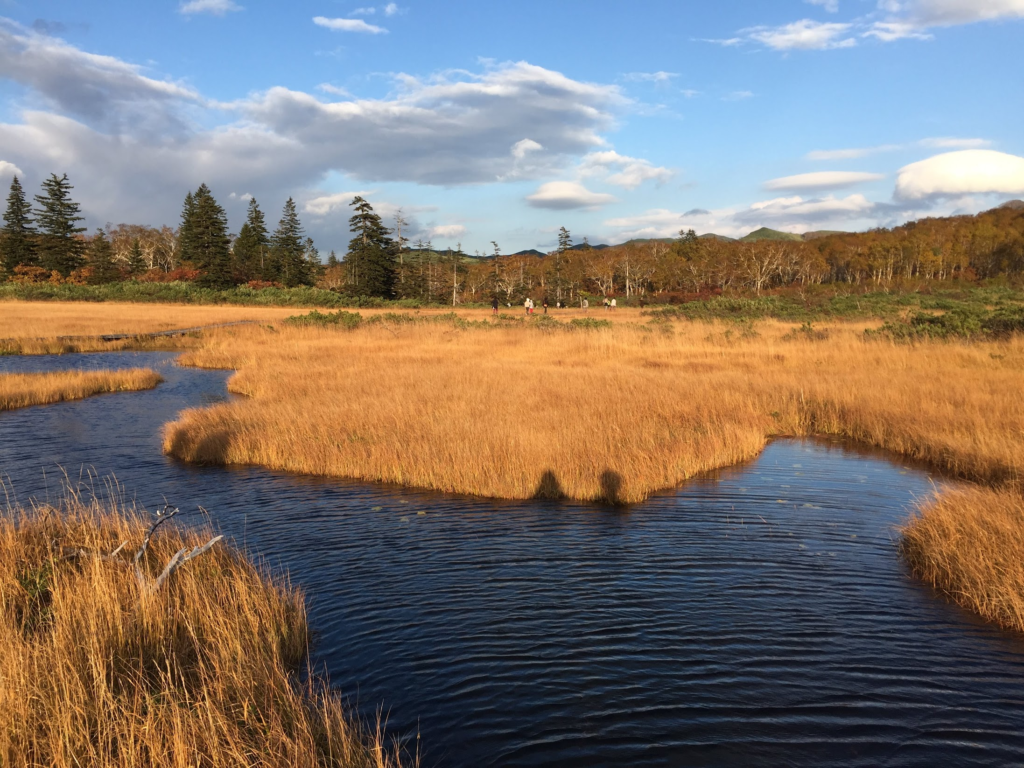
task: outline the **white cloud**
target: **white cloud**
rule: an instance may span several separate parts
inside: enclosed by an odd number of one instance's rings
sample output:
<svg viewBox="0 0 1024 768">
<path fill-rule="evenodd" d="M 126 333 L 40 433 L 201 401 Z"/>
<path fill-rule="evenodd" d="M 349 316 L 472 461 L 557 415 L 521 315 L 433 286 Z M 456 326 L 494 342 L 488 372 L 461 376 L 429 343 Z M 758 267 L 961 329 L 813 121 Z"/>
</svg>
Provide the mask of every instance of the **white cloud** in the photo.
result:
<svg viewBox="0 0 1024 768">
<path fill-rule="evenodd" d="M 974 138 L 936 137 L 921 140 L 919 144 L 924 147 L 940 149 L 977 149 L 989 147 L 992 142 L 986 139 Z"/>
<path fill-rule="evenodd" d="M 543 146 L 537 142 L 527 138 L 519 141 L 514 144 L 512 148 L 512 155 L 515 160 L 523 160 L 529 153 L 543 150 Z"/>
<path fill-rule="evenodd" d="M 766 189 L 776 191 L 784 191 L 840 189 L 871 181 L 876 181 L 884 178 L 882 174 L 859 172 L 823 171 L 779 178 L 768 181 L 763 185 Z"/>
<path fill-rule="evenodd" d="M 905 39 L 928 40 L 934 39 L 932 35 L 922 31 L 920 27 L 904 21 L 888 21 L 886 22 L 875 22 L 865 31 L 861 33 L 861 37 L 873 37 L 882 42 L 892 42 Z"/>
<path fill-rule="evenodd" d="M 400 13 L 404 13 L 404 9 L 401 9 L 395 2 L 391 2 L 384 7 L 383 11 L 386 16 L 393 16 Z"/>
<path fill-rule="evenodd" d="M 903 167 L 898 174 L 895 195 L 899 200 L 918 200 L 941 197 L 953 197 L 974 194 L 1024 194 L 1024 158 L 991 150 L 970 149 L 941 154 Z"/>
<path fill-rule="evenodd" d="M 433 227 L 428 231 L 428 235 L 431 239 L 436 238 L 444 240 L 456 240 L 462 237 L 466 234 L 467 230 L 465 226 L 457 224 L 451 224 L 447 225 L 438 225 Z"/>
<path fill-rule="evenodd" d="M 1003 19 L 1024 18 L 1024 0 L 908 0 L 900 5 L 900 9 L 910 21 L 923 26 L 948 26 Z"/>
<path fill-rule="evenodd" d="M 0 161 L 0 178 L 12 176 L 22 176 L 24 175 L 21 169 L 14 164 L 6 161 Z"/>
<path fill-rule="evenodd" d="M 355 32 L 373 34 L 385 34 L 389 31 L 382 27 L 369 24 L 361 19 L 330 18 L 318 16 L 313 19 L 314 24 L 335 31 Z"/>
<path fill-rule="evenodd" d="M 852 24 L 840 23 L 817 22 L 809 19 L 805 19 L 777 27 L 758 27 L 745 30 L 750 39 L 761 43 L 775 50 L 820 50 L 851 47 L 857 44 L 855 38 L 847 36 L 852 28 Z"/>
<path fill-rule="evenodd" d="M 360 7 L 352 11 L 350 15 L 372 15 L 376 13 L 376 7 Z"/>
<path fill-rule="evenodd" d="M 807 200 L 799 196 L 780 198 L 754 203 L 747 210 L 737 213 L 735 217 L 736 221 L 758 226 L 770 225 L 791 227 L 826 222 L 864 218 L 874 210 L 876 205 L 860 194 L 854 194 L 844 198 L 829 197 Z"/>
<path fill-rule="evenodd" d="M 208 13 L 213 15 L 222 16 L 229 12 L 239 11 L 243 8 L 231 0 L 191 0 L 184 2 L 179 6 L 179 12 L 186 15 L 190 15 L 202 13 Z"/>
<path fill-rule="evenodd" d="M 831 13 L 838 13 L 839 9 L 839 0 L 804 0 L 809 4 L 823 7 L 826 12 Z"/>
<path fill-rule="evenodd" d="M 564 181 L 555 181 L 546 183 L 540 186 L 537 191 L 526 198 L 529 204 L 534 207 L 558 210 L 583 209 L 593 209 L 617 201 L 612 195 L 601 193 L 592 192 L 578 182 Z"/>
<path fill-rule="evenodd" d="M 874 147 L 855 148 L 832 150 L 818 150 L 810 152 L 806 155 L 806 159 L 816 161 L 829 161 L 836 160 L 857 159 L 880 153 L 895 151 L 901 149 L 901 145 L 882 145 Z"/>
<path fill-rule="evenodd" d="M 622 155 L 612 150 L 588 153 L 581 162 L 577 171 L 581 177 L 603 176 L 605 182 L 628 189 L 635 189 L 648 180 L 653 180 L 661 184 L 672 178 L 674 172 L 667 168 L 654 166 L 649 161 Z M 611 173 L 612 168 L 618 169 L 616 173 Z"/>
<path fill-rule="evenodd" d="M 326 216 L 339 211 L 347 211 L 349 205 L 355 196 L 361 196 L 366 197 L 372 193 L 366 190 L 357 190 L 359 191 L 341 192 L 317 196 L 306 201 L 303 206 L 303 211 L 314 216 Z"/>
<path fill-rule="evenodd" d="M 661 71 L 655 72 L 634 72 L 623 75 L 624 80 L 636 82 L 653 82 L 657 84 L 667 84 L 673 79 L 679 77 L 678 73 Z"/>
<path fill-rule="evenodd" d="M 352 97 L 352 93 L 341 87 L 326 83 L 322 83 L 317 86 L 317 89 L 325 93 L 348 98 Z"/>
</svg>

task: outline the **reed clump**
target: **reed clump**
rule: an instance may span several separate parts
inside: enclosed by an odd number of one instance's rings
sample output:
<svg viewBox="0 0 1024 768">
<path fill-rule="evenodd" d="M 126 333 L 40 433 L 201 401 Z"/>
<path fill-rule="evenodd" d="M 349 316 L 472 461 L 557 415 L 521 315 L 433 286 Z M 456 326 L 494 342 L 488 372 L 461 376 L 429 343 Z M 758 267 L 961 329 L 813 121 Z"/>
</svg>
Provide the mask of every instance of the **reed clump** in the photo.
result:
<svg viewBox="0 0 1024 768">
<path fill-rule="evenodd" d="M 208 335 L 201 348 L 183 354 L 183 364 L 237 369 L 228 387 L 247 399 L 187 411 L 165 429 L 165 452 L 195 463 L 259 465 L 302 473 L 345 477 L 502 498 L 559 497 L 633 503 L 702 472 L 755 457 L 772 436 L 826 434 L 847 437 L 928 462 L 948 472 L 985 483 L 1019 483 L 1024 462 L 1024 414 L 1017 397 L 1024 384 L 1024 346 L 1020 339 L 966 344 L 930 341 L 909 345 L 864 337 L 865 324 L 815 325 L 815 333 L 793 333 L 794 325 L 767 321 L 737 334 L 733 325 L 678 322 L 625 323 L 616 317 L 610 326 L 579 332 L 505 323 L 367 323 L 350 330 L 316 327 L 247 328 Z"/>
<path fill-rule="evenodd" d="M 10 509 L 0 516 L 0 734 L 0 764 L 6 766 L 107 767 L 266 766 L 296 768 L 330 766 L 382 768 L 399 765 L 393 750 L 385 748 L 379 732 L 359 727 L 321 680 L 300 683 L 296 676 L 307 653 L 308 630 L 302 593 L 282 578 L 274 577 L 222 542 L 173 573 L 159 589 L 150 589 L 135 577 L 131 562 L 149 527 L 142 515 L 117 503 L 87 502 L 73 495 L 58 508 Z M 204 544 L 209 534 L 166 526 L 159 528 L 140 565 L 155 577 L 177 550 Z"/>
<path fill-rule="evenodd" d="M 64 401 L 82 399 L 99 394 L 153 389 L 164 379 L 152 369 L 121 369 L 123 370 L 70 371 L 18 374 L 0 374 L 0 411 Z"/>
<path fill-rule="evenodd" d="M 900 550 L 916 575 L 962 606 L 1005 628 L 1024 632 L 1024 498 L 1012 491 L 973 487 L 946 491 L 924 504 L 901 531 Z"/>
</svg>

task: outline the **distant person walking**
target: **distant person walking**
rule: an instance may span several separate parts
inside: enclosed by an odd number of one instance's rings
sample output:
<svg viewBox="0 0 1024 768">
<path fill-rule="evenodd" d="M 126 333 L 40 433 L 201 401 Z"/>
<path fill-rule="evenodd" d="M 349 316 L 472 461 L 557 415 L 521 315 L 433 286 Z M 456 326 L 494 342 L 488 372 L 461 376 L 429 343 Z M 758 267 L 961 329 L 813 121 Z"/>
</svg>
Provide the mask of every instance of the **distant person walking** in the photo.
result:
<svg viewBox="0 0 1024 768">
<path fill-rule="evenodd" d="M 498 314 L 499 302 L 497 296 L 493 296 L 491 305 L 492 307 L 492 314 L 497 317 Z"/>
<path fill-rule="evenodd" d="M 548 312 L 548 301 L 546 297 L 543 300 L 542 304 L 543 308 L 543 313 L 546 315 Z"/>
<path fill-rule="evenodd" d="M 617 300 L 613 297 L 610 302 L 610 310 L 614 312 L 617 306 Z"/>
<path fill-rule="evenodd" d="M 604 297 L 603 302 L 603 307 L 607 312 L 609 309 L 610 305 L 609 301 L 607 297 Z"/>
<path fill-rule="evenodd" d="M 585 314 L 588 312 L 589 304 L 588 300 L 584 297 L 581 301 L 581 306 Z"/>
</svg>

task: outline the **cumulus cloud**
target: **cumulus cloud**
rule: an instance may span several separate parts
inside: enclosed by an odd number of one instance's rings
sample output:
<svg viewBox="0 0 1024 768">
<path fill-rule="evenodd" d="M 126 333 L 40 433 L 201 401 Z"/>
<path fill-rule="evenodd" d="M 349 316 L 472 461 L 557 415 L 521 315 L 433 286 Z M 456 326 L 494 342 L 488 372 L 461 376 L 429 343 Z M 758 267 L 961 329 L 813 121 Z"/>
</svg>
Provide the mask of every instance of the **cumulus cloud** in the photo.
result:
<svg viewBox="0 0 1024 768">
<path fill-rule="evenodd" d="M 991 150 L 971 149 L 941 154 L 906 166 L 899 170 L 895 193 L 897 199 L 908 201 L 942 197 L 953 197 L 974 194 L 1024 194 L 1024 158 Z"/>
<path fill-rule="evenodd" d="M 391 2 L 384 7 L 383 11 L 386 16 L 393 16 L 397 14 L 404 13 L 404 9 L 400 8 L 395 2 Z"/>
<path fill-rule="evenodd" d="M 428 230 L 428 236 L 432 239 L 436 238 L 444 240 L 456 240 L 462 237 L 466 234 L 467 230 L 465 226 L 458 224 L 450 224 L 446 225 L 437 225 Z"/>
<path fill-rule="evenodd" d="M 304 212 L 316 216 L 326 216 L 341 211 L 346 211 L 352 200 L 357 196 L 367 197 L 372 192 L 365 190 L 357 190 L 321 195 L 311 198 L 304 203 L 303 208 Z"/>
<path fill-rule="evenodd" d="M 385 34 L 389 31 L 382 27 L 376 25 L 372 25 L 361 19 L 333 18 L 329 18 L 321 16 L 313 17 L 314 24 L 335 31 L 340 31 L 373 34 Z"/>
<path fill-rule="evenodd" d="M 603 176 L 605 182 L 628 189 L 635 189 L 648 180 L 653 180 L 661 184 L 672 178 L 674 172 L 667 168 L 654 166 L 649 161 L 622 155 L 612 150 L 588 153 L 581 161 L 578 171 L 581 177 Z"/>
<path fill-rule="evenodd" d="M 179 6 L 179 12 L 185 15 L 191 15 L 205 13 L 222 16 L 229 12 L 242 10 L 242 7 L 231 0 L 191 0 L 184 2 Z"/>
<path fill-rule="evenodd" d="M 761 43 L 775 50 L 821 50 L 856 46 L 855 38 L 848 36 L 852 28 L 852 24 L 840 23 L 817 22 L 809 19 L 805 19 L 777 27 L 756 27 L 744 31 L 750 39 Z"/>
<path fill-rule="evenodd" d="M 542 184 L 537 191 L 526 197 L 527 201 L 532 207 L 557 210 L 586 209 L 594 209 L 616 201 L 614 197 L 609 194 L 593 192 L 577 182 L 567 181 L 556 181 Z"/>
<path fill-rule="evenodd" d="M 778 191 L 808 191 L 834 189 L 840 189 L 871 181 L 883 179 L 883 175 L 875 173 L 855 172 L 825 171 L 796 175 L 774 179 L 765 183 L 764 187 L 769 190 Z"/>
<path fill-rule="evenodd" d="M 112 57 L 83 52 L 59 39 L 28 30 L 8 20 L 0 19 L 0 78 L 7 78 L 29 88 L 51 108 L 80 118 L 105 130 L 119 130 L 130 125 L 136 128 L 140 126 L 163 130 L 168 126 L 182 127 L 180 113 L 186 103 L 198 104 L 202 101 L 196 92 L 186 86 L 145 76 L 139 67 Z"/>
<path fill-rule="evenodd" d="M 22 170 L 14 164 L 6 161 L 0 161 L 0 178 L 4 178 L 14 176 L 22 176 L 23 174 Z"/>
</svg>

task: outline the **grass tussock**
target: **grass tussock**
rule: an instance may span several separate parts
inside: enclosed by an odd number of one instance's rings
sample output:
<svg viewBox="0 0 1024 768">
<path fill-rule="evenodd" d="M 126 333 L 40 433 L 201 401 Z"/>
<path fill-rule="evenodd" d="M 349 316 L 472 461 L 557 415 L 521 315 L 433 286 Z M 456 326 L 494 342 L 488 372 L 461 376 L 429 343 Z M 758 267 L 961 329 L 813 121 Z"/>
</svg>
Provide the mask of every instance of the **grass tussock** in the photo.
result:
<svg viewBox="0 0 1024 768">
<path fill-rule="evenodd" d="M 12 510 L 0 516 L 0 734 L 0 764 L 7 766 L 79 766 L 181 768 L 188 766 L 373 767 L 397 766 L 393 752 L 385 749 L 379 734 L 358 727 L 322 682 L 298 683 L 296 675 L 307 653 L 308 631 L 302 593 L 286 581 L 274 578 L 222 543 L 181 568 L 156 592 L 141 587 L 130 563 L 149 525 L 134 510 L 72 498 L 59 509 Z M 142 568 L 155 576 L 178 549 L 203 544 L 209 536 L 164 525 L 153 538 Z M 116 556 L 103 558 L 124 543 L 129 542 Z"/>
<path fill-rule="evenodd" d="M 0 411 L 30 406 L 82 399 L 99 394 L 126 391 L 136 391 L 152 389 L 162 382 L 163 378 L 151 369 L 122 369 L 124 370 L 71 371 L 19 374 L 0 374 Z"/>
<path fill-rule="evenodd" d="M 363 324 L 351 330 L 311 327 L 249 328 L 210 335 L 201 348 L 182 355 L 184 364 L 237 369 L 228 387 L 247 399 L 184 412 L 165 432 L 165 452 L 195 463 L 256 464 L 295 472 L 389 482 L 444 491 L 506 498 L 559 497 L 633 503 L 702 472 L 755 457 L 773 435 L 842 435 L 927 462 L 959 476 L 990 483 L 1019 483 L 1024 465 L 1024 415 L 1017 395 L 1024 387 L 1024 344 L 1020 339 L 967 345 L 929 342 L 909 346 L 865 337 L 863 324 L 838 324 L 796 334 L 792 325 L 768 322 L 740 329 L 730 324 L 678 323 L 659 318 L 642 325 L 619 314 L 612 325 L 583 333 L 551 333 L 528 324 L 461 327 L 456 323 Z"/>
<path fill-rule="evenodd" d="M 948 491 L 925 504 L 901 530 L 901 551 L 916 575 L 944 593 L 960 605 L 1003 627 L 1024 632 L 1024 499 L 1013 491 L 971 488 Z"/>
</svg>

